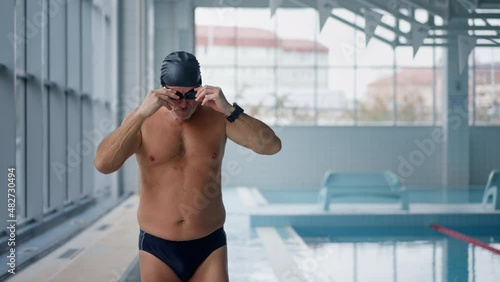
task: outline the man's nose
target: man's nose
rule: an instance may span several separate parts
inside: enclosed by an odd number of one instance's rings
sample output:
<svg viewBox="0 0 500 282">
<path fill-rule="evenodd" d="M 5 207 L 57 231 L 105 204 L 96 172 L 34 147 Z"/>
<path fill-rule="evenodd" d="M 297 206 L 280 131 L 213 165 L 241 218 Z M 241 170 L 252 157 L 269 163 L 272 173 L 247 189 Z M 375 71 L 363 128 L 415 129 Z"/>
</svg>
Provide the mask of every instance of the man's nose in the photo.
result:
<svg viewBox="0 0 500 282">
<path fill-rule="evenodd" d="M 180 105 L 181 107 L 185 107 L 187 104 L 187 100 L 185 99 L 180 99 Z"/>
</svg>

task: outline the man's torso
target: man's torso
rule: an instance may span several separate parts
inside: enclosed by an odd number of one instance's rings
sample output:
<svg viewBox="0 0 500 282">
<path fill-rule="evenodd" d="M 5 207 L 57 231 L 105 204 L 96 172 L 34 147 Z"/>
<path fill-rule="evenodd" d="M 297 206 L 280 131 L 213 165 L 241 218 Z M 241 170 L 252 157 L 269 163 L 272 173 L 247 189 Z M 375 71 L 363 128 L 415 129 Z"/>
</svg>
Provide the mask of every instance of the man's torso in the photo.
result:
<svg viewBox="0 0 500 282">
<path fill-rule="evenodd" d="M 140 173 L 140 201 L 137 215 L 139 224 L 144 231 L 165 239 L 174 240 L 189 240 L 202 237 L 222 226 L 225 220 L 225 211 L 222 201 L 220 182 L 220 174 L 226 139 L 224 116 L 206 107 L 199 107 L 188 121 L 182 122 L 175 120 L 166 108 L 162 108 L 144 122 L 141 128 L 142 140 L 141 147 L 136 155 Z"/>
</svg>

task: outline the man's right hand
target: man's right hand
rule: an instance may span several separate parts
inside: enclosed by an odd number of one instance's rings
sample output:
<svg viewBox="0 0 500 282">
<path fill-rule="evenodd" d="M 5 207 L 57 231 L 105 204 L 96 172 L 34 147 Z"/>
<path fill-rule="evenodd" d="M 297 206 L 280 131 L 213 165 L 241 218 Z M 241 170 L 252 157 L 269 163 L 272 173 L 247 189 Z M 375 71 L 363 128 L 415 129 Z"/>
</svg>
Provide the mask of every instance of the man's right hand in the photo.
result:
<svg viewBox="0 0 500 282">
<path fill-rule="evenodd" d="M 160 107 L 165 106 L 167 109 L 172 110 L 172 106 L 170 104 L 171 100 L 175 100 L 179 99 L 174 90 L 163 87 L 162 88 L 150 91 L 139 108 L 138 109 L 138 113 L 142 115 L 147 118 L 154 114 Z"/>
</svg>

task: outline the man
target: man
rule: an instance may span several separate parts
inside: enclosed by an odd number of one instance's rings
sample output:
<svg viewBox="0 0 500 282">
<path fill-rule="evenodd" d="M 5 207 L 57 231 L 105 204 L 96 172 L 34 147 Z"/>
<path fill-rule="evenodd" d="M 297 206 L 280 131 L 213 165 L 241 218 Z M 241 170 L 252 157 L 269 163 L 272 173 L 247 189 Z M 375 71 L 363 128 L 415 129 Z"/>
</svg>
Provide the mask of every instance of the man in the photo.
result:
<svg viewBox="0 0 500 282">
<path fill-rule="evenodd" d="M 258 120 L 245 114 L 237 104 L 230 105 L 219 87 L 202 86 L 199 64 L 194 55 L 184 52 L 173 52 L 164 59 L 161 72 L 161 88 L 149 92 L 142 104 L 127 115 L 120 126 L 106 137 L 98 147 L 94 163 L 101 173 L 111 173 L 119 169 L 131 154 L 136 154 L 140 176 L 140 201 L 137 215 L 140 228 L 139 251 L 141 278 L 143 282 L 162 281 L 228 281 L 226 236 L 223 228 L 225 213 L 221 192 L 221 165 L 227 138 L 260 154 L 272 155 L 280 151 L 282 143 L 270 127 Z"/>
</svg>

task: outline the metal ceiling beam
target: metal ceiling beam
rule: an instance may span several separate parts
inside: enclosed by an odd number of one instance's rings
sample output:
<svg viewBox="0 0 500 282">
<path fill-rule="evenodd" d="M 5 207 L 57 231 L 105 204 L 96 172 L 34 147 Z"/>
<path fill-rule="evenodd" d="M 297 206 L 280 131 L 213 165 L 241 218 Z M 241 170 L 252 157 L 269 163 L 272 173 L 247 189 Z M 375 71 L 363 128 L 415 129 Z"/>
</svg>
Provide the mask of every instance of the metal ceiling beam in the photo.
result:
<svg viewBox="0 0 500 282">
<path fill-rule="evenodd" d="M 359 3 L 351 2 L 345 1 L 341 3 L 337 2 L 336 3 L 339 8 L 346 9 L 354 14 L 364 18 L 365 14 L 361 13 L 361 9 L 368 10 L 369 8 Z M 385 23 L 381 22 L 380 21 L 379 25 L 396 34 L 394 39 L 397 40 L 398 36 L 402 36 L 407 39 L 409 38 L 408 34 L 401 31 Z M 364 28 L 347 21 L 340 17 L 332 13 L 331 16 L 341 22 L 358 30 L 365 32 Z M 390 45 L 390 46 L 394 46 L 394 43 L 390 40 L 383 37 L 375 34 L 374 37 Z M 308 7 L 317 8 L 308 3 L 304 3 L 304 0 L 288 0 L 299 5 L 304 5 Z"/>
<path fill-rule="evenodd" d="M 489 8 L 494 9 L 499 9 L 500 7 L 500 2 L 499 4 L 498 0 L 478 0 L 478 8 L 485 9 Z"/>
<path fill-rule="evenodd" d="M 435 16 L 443 17 L 443 16 L 435 12 L 431 11 L 432 10 L 428 7 L 425 7 L 420 4 L 418 4 L 409 0 L 399 0 L 402 2 L 414 7 L 418 9 L 422 9 L 427 11 L 428 14 L 431 14 Z"/>
<path fill-rule="evenodd" d="M 359 16 L 364 18 L 365 17 L 364 13 L 360 13 L 363 8 L 365 11 L 370 9 L 371 8 L 362 5 L 357 7 L 359 7 L 359 9 L 355 9 L 354 7 L 348 6 L 356 3 L 354 2 L 343 2 L 340 6 L 345 9 Z M 381 21 L 378 25 L 396 34 L 396 36 L 402 36 L 408 39 L 410 34 L 403 32 L 397 28 L 385 23 Z M 345 3 L 349 3 L 350 4 L 345 4 Z"/>
<path fill-rule="evenodd" d="M 438 26 L 431 26 L 431 29 L 434 30 L 453 30 L 453 31 L 458 30 L 462 30 L 475 31 L 473 30 L 482 31 L 490 31 L 497 32 L 500 27 L 490 26 L 472 26 L 468 25 L 464 26 L 444 26 L 440 25 Z"/>
<path fill-rule="evenodd" d="M 331 14 L 330 16 L 335 19 L 353 28 L 361 31 L 364 32 L 364 28 L 361 27 L 346 20 L 334 14 Z M 373 37 L 378 39 L 387 44 L 393 47 L 394 47 L 394 43 L 378 35 L 374 34 Z"/>
<path fill-rule="evenodd" d="M 500 39 L 500 35 L 493 36 L 489 36 L 485 35 L 484 36 L 480 35 L 467 35 L 470 37 L 474 37 L 478 39 Z M 449 36 L 447 35 L 430 35 L 426 38 L 441 38 L 445 39 Z"/>
<path fill-rule="evenodd" d="M 500 19 L 500 13 L 474 13 L 464 17 L 456 17 L 458 18 L 475 19 L 483 19 L 487 20 L 488 19 Z"/>
<path fill-rule="evenodd" d="M 364 32 L 364 28 L 350 22 L 334 14 L 329 15 L 335 19 L 351 27 L 360 31 Z M 408 43 L 400 43 L 392 42 L 380 36 L 375 34 L 376 35 L 372 36 L 378 39 L 392 47 L 403 46 L 412 46 L 412 44 Z M 451 45 L 447 43 L 425 43 L 421 45 L 423 46 L 430 47 L 432 46 L 439 47 L 447 47 Z M 476 44 L 476 46 L 481 47 L 486 47 L 499 46 L 500 44 L 497 43 L 493 41 L 492 44 Z M 432 37 L 441 38 L 435 35 L 427 37 L 428 39 L 432 39 Z M 476 36 L 479 39 L 488 39 L 486 38 L 478 37 Z M 443 35 L 443 39 L 446 39 L 446 35 Z"/>
<path fill-rule="evenodd" d="M 437 43 L 425 43 L 421 45 L 427 47 L 446 47 L 453 46 L 457 45 L 455 43 L 451 44 L 443 43 L 435 44 Z M 476 44 L 475 47 L 493 47 L 500 46 L 500 44 Z M 402 46 L 410 47 L 413 45 L 406 43 L 402 44 L 398 44 L 397 47 Z"/>
<path fill-rule="evenodd" d="M 441 26 L 431 25 L 431 30 L 461 30 L 466 29 L 470 31 L 477 30 L 489 30 L 494 31 L 498 33 L 500 27 L 489 24 L 481 14 L 471 13 L 468 17 L 477 19 L 481 19 L 485 22 L 486 26 L 468 26 L 464 27 L 452 26 Z M 415 19 L 399 12 L 395 13 L 392 11 L 373 2 L 366 0 L 355 0 L 358 2 L 374 8 L 382 10 L 389 13 L 397 19 L 401 19 L 406 21 L 410 23 L 417 23 L 422 24 Z M 429 14 L 436 15 L 441 17 L 440 15 L 420 5 L 415 3 L 408 0 L 400 0 L 408 5 L 412 5 L 426 10 Z M 500 13 L 496 14 L 492 13 L 485 14 L 494 17 L 494 19 L 500 18 Z"/>
<path fill-rule="evenodd" d="M 397 18 L 402 19 L 410 23 L 421 23 L 417 21 L 413 18 L 399 12 L 399 10 L 397 13 L 393 13 L 396 11 L 392 11 L 388 9 L 387 8 L 366 0 L 355 0 L 358 2 L 364 4 L 369 7 L 382 10 L 390 14 L 394 17 Z"/>
</svg>

